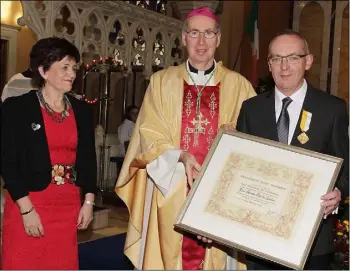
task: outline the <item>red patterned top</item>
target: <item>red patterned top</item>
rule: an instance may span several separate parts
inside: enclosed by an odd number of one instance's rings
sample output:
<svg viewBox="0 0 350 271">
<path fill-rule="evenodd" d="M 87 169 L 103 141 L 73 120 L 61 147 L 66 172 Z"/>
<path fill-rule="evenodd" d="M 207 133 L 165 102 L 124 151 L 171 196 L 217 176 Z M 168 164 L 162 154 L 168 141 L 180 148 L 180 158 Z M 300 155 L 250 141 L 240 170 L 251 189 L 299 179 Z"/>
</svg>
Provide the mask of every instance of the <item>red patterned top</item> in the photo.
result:
<svg viewBox="0 0 350 271">
<path fill-rule="evenodd" d="M 69 165 L 74 164 L 76 159 L 77 139 L 77 129 L 73 109 L 68 109 L 69 115 L 65 121 L 60 123 L 54 122 L 47 113 L 43 107 L 42 109 L 45 131 L 47 136 L 48 144 L 50 148 L 50 157 L 52 165 L 58 164 Z"/>
</svg>

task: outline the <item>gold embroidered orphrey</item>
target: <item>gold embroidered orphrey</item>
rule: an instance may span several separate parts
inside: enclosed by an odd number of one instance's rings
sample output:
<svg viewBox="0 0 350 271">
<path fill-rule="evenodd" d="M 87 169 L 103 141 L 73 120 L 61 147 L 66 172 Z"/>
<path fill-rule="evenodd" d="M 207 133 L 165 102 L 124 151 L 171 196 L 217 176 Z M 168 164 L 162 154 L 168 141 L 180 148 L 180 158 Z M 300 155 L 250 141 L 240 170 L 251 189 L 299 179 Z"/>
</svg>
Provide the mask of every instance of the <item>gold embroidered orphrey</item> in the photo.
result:
<svg viewBox="0 0 350 271">
<path fill-rule="evenodd" d="M 210 104 L 209 102 L 210 114 L 210 115 L 213 120 L 213 116 L 214 118 L 216 111 L 215 113 L 215 109 L 216 109 L 218 105 L 216 101 L 216 97 L 214 91 L 210 96 Z"/>
<path fill-rule="evenodd" d="M 187 99 L 185 103 L 186 109 L 185 111 L 187 116 L 189 116 L 191 113 L 191 108 L 193 105 L 193 101 L 191 101 L 192 97 L 191 91 L 189 89 L 188 92 L 186 96 L 186 100 Z"/>
<path fill-rule="evenodd" d="M 195 118 L 190 122 L 194 127 L 192 128 L 187 126 L 185 130 L 185 134 L 183 138 L 185 150 L 189 149 L 189 143 L 191 142 L 191 138 L 188 134 L 194 134 L 194 139 L 193 146 L 195 147 L 199 145 L 199 134 L 206 134 L 206 128 L 209 124 L 211 123 L 208 119 L 204 119 L 201 112 L 196 120 Z M 218 105 L 214 91 L 210 96 L 210 101 L 209 106 L 211 119 L 216 115 L 215 109 L 219 106 Z M 186 109 L 185 111 L 187 116 L 191 115 L 193 104 L 191 100 L 192 97 L 190 89 L 188 92 L 186 96 L 186 100 L 185 105 Z M 214 133 L 211 125 L 206 140 L 208 143 L 207 147 L 209 151 L 210 146 L 214 139 Z M 203 127 L 204 124 L 206 127 Z"/>
<path fill-rule="evenodd" d="M 210 122 L 207 119 L 203 120 L 203 116 L 201 112 L 200 111 L 201 104 L 202 92 L 208 84 L 213 76 L 215 71 L 216 66 L 209 76 L 207 80 L 200 90 L 198 86 L 195 82 L 190 72 L 186 65 L 186 69 L 189 76 L 197 91 L 196 108 L 196 113 L 197 119 L 193 119 L 191 122 L 194 127 L 195 128 L 191 128 L 187 127 L 185 133 L 193 133 L 194 135 L 194 139 L 193 146 L 198 146 L 199 142 L 199 134 L 205 134 L 205 128 L 201 125 L 203 124 L 207 126 Z M 186 139 L 185 145 L 189 145 L 188 144 L 190 140 L 187 134 L 184 139 L 185 141 Z M 188 108 L 189 104 L 186 104 L 187 110 L 186 108 L 186 112 L 189 116 L 188 112 L 190 112 Z M 189 96 L 187 95 L 187 100 Z M 187 135 L 187 139 L 186 138 Z"/>
<path fill-rule="evenodd" d="M 214 190 L 205 207 L 205 212 L 245 225 L 249 226 L 264 232 L 287 240 L 291 238 L 295 229 L 295 222 L 302 209 L 308 191 L 313 181 L 313 174 L 281 165 L 238 153 L 232 153 L 227 160 Z M 287 196 L 283 200 L 283 204 L 280 205 L 280 211 L 272 215 L 268 213 L 258 212 L 257 209 L 251 208 L 255 202 L 251 202 L 251 197 L 249 193 L 242 196 L 243 201 L 241 205 L 229 203 L 232 197 L 230 190 L 237 179 L 239 174 L 243 175 L 245 172 L 247 175 L 256 176 L 263 180 L 270 180 L 282 184 L 279 186 L 290 187 L 286 190 Z M 241 187 L 239 187 L 239 192 L 241 192 Z"/>
<path fill-rule="evenodd" d="M 193 133 L 194 135 L 194 141 L 193 146 L 198 146 L 199 144 L 199 134 L 205 134 L 206 130 L 206 128 L 201 125 L 205 125 L 206 126 L 211 123 L 206 119 L 203 119 L 203 116 L 201 112 L 196 120 L 194 117 L 193 119 L 191 122 L 191 123 L 194 127 L 193 128 L 187 127 L 186 128 L 185 133 L 189 134 Z"/>
</svg>

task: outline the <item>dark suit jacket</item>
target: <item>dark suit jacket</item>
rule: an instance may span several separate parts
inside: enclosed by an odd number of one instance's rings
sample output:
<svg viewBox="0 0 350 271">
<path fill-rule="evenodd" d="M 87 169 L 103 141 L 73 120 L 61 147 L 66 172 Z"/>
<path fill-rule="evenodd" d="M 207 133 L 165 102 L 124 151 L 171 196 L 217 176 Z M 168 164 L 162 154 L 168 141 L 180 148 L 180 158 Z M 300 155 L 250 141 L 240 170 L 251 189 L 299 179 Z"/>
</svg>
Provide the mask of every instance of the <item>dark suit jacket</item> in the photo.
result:
<svg viewBox="0 0 350 271">
<path fill-rule="evenodd" d="M 2 173 L 6 188 L 14 201 L 19 199 L 27 195 L 29 191 L 40 191 L 45 189 L 49 184 L 51 180 L 51 164 L 48 143 L 46 136 L 41 108 L 35 90 L 18 97 L 13 97 L 6 99 L 1 109 L 2 121 L 1 141 Z M 75 167 L 76 165 L 77 176 L 76 185 L 82 188 L 84 193 L 96 193 L 97 168 L 95 146 L 92 112 L 86 103 L 78 100 L 70 95 L 68 95 L 70 101 L 74 112 L 77 127 L 78 137 Z M 39 124 L 42 128 L 35 131 L 32 128 L 32 123 Z"/>
<path fill-rule="evenodd" d="M 339 157 L 344 159 L 343 166 L 336 187 L 340 189 L 343 199 L 349 195 L 349 139 L 348 130 L 349 120 L 345 101 L 309 86 L 308 87 L 302 109 L 312 113 L 312 118 L 309 130 L 307 134 L 310 139 L 307 143 L 301 144 L 296 137 L 301 133 L 300 127 L 301 113 L 291 143 L 291 145 L 334 156 Z M 275 107 L 275 96 L 274 90 L 263 93 L 244 102 L 241 109 L 237 124 L 237 130 L 241 132 L 276 141 L 278 141 Z M 321 255 L 333 251 L 332 224 L 331 215 L 325 220 L 323 220 L 310 255 Z"/>
<path fill-rule="evenodd" d="M 1 114 L 2 102 L 0 99 L 0 130 L 1 128 Z M 1 171 L 2 173 L 1 167 L 2 161 L 2 157 L 0 154 L 0 175 L 1 177 Z M 0 143 L 1 141 L 1 132 L 0 134 Z M 0 152 L 1 154 L 1 143 L 0 145 Z"/>
</svg>

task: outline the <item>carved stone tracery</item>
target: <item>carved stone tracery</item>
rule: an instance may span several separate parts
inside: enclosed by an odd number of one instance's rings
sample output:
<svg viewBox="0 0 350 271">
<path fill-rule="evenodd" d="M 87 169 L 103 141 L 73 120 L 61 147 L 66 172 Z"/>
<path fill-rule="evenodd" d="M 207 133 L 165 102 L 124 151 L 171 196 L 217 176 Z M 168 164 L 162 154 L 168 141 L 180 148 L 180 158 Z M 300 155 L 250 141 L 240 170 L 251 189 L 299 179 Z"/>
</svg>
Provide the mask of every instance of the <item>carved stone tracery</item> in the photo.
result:
<svg viewBox="0 0 350 271">
<path fill-rule="evenodd" d="M 81 53 L 83 63 L 91 64 L 93 59 L 98 60 L 105 57 L 112 57 L 120 64 L 126 66 L 128 74 L 132 69 L 132 65 L 142 67 L 145 77 L 149 78 L 152 73 L 152 67 L 157 66 L 162 68 L 174 64 L 178 64 L 183 61 L 184 54 L 181 42 L 181 36 L 182 22 L 153 11 L 120 1 L 22 1 L 23 15 L 18 21 L 21 26 L 26 25 L 37 35 L 39 39 L 52 36 L 64 37 L 75 44 Z"/>
</svg>

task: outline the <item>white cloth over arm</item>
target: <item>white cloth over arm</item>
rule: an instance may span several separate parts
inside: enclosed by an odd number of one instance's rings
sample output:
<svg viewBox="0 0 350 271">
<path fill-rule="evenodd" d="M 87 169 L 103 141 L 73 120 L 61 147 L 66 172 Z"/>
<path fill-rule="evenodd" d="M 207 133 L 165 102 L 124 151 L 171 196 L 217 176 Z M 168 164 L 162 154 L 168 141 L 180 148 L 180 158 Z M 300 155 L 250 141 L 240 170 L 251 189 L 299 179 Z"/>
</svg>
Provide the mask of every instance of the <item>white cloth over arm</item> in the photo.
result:
<svg viewBox="0 0 350 271">
<path fill-rule="evenodd" d="M 183 163 L 178 162 L 182 150 L 176 149 L 172 149 L 174 150 L 169 150 L 165 152 L 156 159 L 146 166 L 147 172 L 150 177 L 160 191 L 165 198 L 185 175 L 185 169 Z"/>
</svg>

